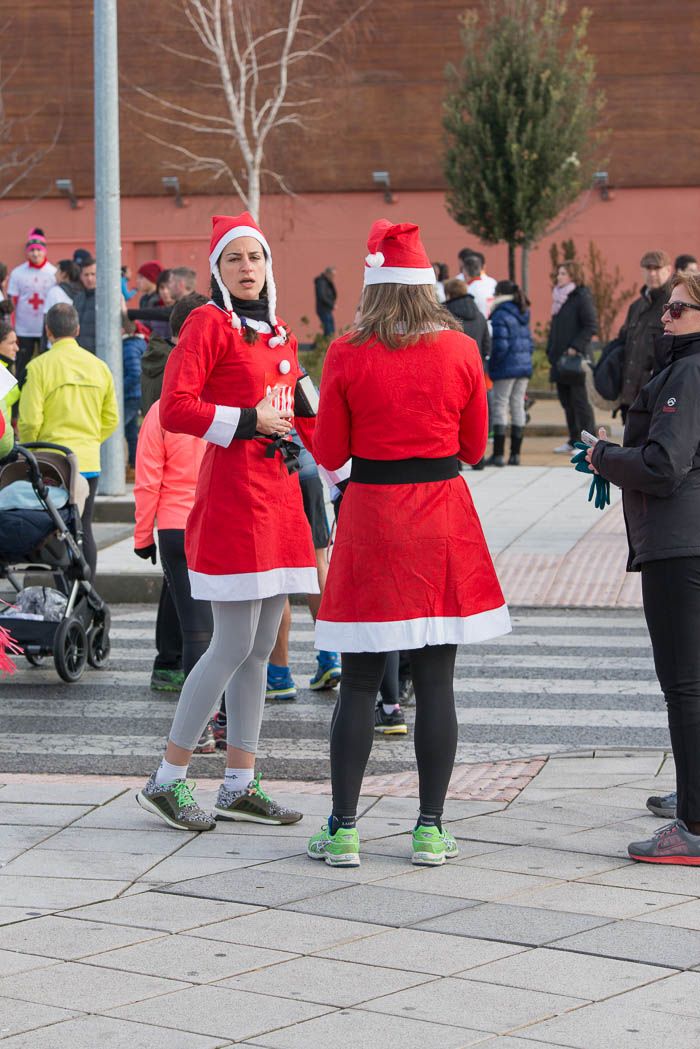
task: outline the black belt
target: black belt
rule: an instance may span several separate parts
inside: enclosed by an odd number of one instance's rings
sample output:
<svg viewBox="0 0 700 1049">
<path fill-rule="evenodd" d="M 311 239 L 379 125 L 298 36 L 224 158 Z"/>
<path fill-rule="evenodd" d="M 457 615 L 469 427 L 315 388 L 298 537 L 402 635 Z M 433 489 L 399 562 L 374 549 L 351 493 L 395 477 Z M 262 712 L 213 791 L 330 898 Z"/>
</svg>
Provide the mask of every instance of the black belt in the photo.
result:
<svg viewBox="0 0 700 1049">
<path fill-rule="evenodd" d="M 391 484 L 413 484 L 448 480 L 459 476 L 459 465 L 456 455 L 442 458 L 413 458 L 398 460 L 372 460 L 353 456 L 350 481 L 366 484 L 386 485 Z"/>
</svg>

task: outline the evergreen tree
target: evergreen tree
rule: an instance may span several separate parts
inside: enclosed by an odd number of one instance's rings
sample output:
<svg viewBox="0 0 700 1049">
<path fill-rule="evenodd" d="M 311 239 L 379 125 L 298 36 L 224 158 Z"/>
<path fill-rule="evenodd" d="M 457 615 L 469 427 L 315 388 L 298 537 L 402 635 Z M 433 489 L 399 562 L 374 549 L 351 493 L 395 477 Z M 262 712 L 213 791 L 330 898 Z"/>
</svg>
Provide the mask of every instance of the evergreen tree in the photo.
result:
<svg viewBox="0 0 700 1049">
<path fill-rule="evenodd" d="M 595 129 L 605 98 L 594 88 L 595 66 L 585 41 L 590 12 L 585 8 L 570 29 L 565 24 L 567 0 L 486 0 L 484 21 L 476 10 L 468 10 L 462 18 L 462 38 L 465 54 L 460 69 L 448 68 L 453 87 L 446 100 L 444 121 L 448 142 L 445 158 L 445 173 L 448 184 L 447 207 L 454 220 L 488 243 L 508 242 L 509 276 L 515 280 L 515 246 L 523 246 L 523 284 L 527 286 L 526 250 L 544 234 L 550 222 L 590 184 L 601 134 Z"/>
</svg>

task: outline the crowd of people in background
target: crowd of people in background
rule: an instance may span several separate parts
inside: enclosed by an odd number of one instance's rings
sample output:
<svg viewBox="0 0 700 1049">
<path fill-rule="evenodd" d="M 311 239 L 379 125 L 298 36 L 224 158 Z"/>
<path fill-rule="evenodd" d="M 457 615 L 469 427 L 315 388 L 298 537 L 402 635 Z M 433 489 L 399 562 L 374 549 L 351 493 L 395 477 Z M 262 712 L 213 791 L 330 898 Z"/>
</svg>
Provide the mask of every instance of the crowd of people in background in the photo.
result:
<svg viewBox="0 0 700 1049">
<path fill-rule="evenodd" d="M 127 452 L 126 481 L 134 483 L 136 556 L 163 564 L 151 688 L 184 693 L 162 766 L 140 794 L 141 803 L 175 826 L 201 830 L 213 825 L 199 810 L 188 816 L 175 784 L 186 782 L 188 756 L 228 747 L 227 777 L 216 804 L 218 816 L 292 823 L 302 816 L 277 805 L 261 789 L 253 767 L 262 710 L 249 697 L 287 701 L 298 693 L 289 662 L 290 604 L 284 587 L 246 597 L 216 597 L 217 576 L 206 569 L 219 538 L 207 523 L 194 548 L 186 550 L 186 526 L 208 503 L 198 486 L 206 444 L 233 448 L 240 466 L 261 452 L 249 439 L 266 434 L 275 454 L 305 421 L 296 404 L 267 396 L 253 408 L 216 410 L 206 429 L 199 414 L 203 401 L 182 394 L 194 380 L 189 358 L 179 350 L 181 329 L 196 310 L 195 327 L 221 340 L 219 311 L 228 315 L 242 347 L 265 337 L 268 348 L 287 345 L 291 332 L 276 319 L 270 251 L 263 236 L 220 230 L 208 296 L 197 293 L 197 272 L 186 266 L 166 268 L 155 258 L 121 274 L 123 398 L 118 406 L 112 374 L 98 354 L 96 260 L 85 247 L 51 264 L 44 230 L 33 226 L 25 243 L 25 261 L 10 271 L 0 262 L 0 367 L 13 371 L 18 383 L 0 402 L 0 460 L 11 456 L 15 442 L 47 442 L 72 449 L 84 480 L 83 550 L 92 580 L 98 568 L 92 520 L 100 473 L 100 447 L 122 420 Z M 694 381 L 700 306 L 700 267 L 695 256 L 653 249 L 640 258 L 643 283 L 616 337 L 593 356 L 598 323 L 595 301 L 576 260 L 561 261 L 554 275 L 545 353 L 566 424 L 567 440 L 553 451 L 571 454 L 583 434 L 596 432 L 590 384 L 599 367 L 627 429 L 623 448 L 611 444 L 602 428 L 586 459 L 592 472 L 617 482 L 625 495 L 631 562 L 642 567 L 644 597 L 659 677 L 667 697 L 679 792 L 657 800 L 660 814 L 683 816 L 667 833 L 670 846 L 700 862 L 700 792 L 691 750 L 695 743 L 697 696 L 687 703 L 671 649 L 681 646 L 684 665 L 696 664 L 697 548 L 684 516 L 674 532 L 667 511 L 695 496 L 685 474 L 699 440 L 693 416 L 682 431 L 683 446 L 656 464 L 644 455 L 651 427 L 669 426 L 678 402 L 658 376 L 682 396 Z M 437 331 L 447 354 L 459 350 L 450 333 L 459 330 L 470 337 L 470 397 L 477 398 L 472 432 L 459 427 L 462 462 L 478 469 L 521 465 L 534 346 L 529 298 L 514 281 L 488 275 L 484 253 L 467 247 L 460 251 L 455 278 L 443 261 L 416 267 L 414 246 L 405 281 L 366 272 L 363 298 L 351 330 L 334 341 L 314 448 L 321 448 L 336 521 L 348 479 L 334 473 L 349 456 L 350 426 L 342 408 L 357 399 L 354 427 L 362 434 L 362 407 L 399 365 L 391 349 L 420 347 L 425 332 Z M 309 856 L 329 859 L 338 843 L 338 865 L 356 865 L 355 807 L 371 733 L 406 734 L 403 705 L 440 683 L 445 704 L 439 750 L 454 751 L 451 681 L 457 638 L 413 644 L 398 608 L 394 634 L 369 640 L 374 598 L 353 624 L 359 636 L 348 641 L 344 609 L 352 573 L 362 535 L 336 549 L 334 593 L 327 595 L 329 528 L 325 487 L 307 442 L 294 456 L 298 481 L 285 481 L 286 518 L 277 506 L 274 526 L 251 504 L 261 535 L 290 546 L 289 513 L 307 540 L 291 589 L 305 591 L 321 648 L 309 688 L 331 692 L 344 680 L 346 703 L 338 702 L 331 737 L 335 806 L 327 828 L 310 840 Z M 417 753 L 422 769 L 421 815 L 413 838 L 423 862 L 431 862 L 428 845 L 435 840 L 444 860 L 452 848 L 439 823 L 449 761 L 433 768 L 418 746 L 418 736 L 439 738 L 417 711 Z M 383 439 L 370 427 L 364 436 L 376 453 L 372 459 L 353 458 L 353 478 L 367 484 L 420 486 L 437 475 L 431 427 L 423 433 L 425 462 L 433 465 L 430 478 L 392 472 L 393 455 L 379 456 Z M 336 336 L 336 269 L 329 265 L 314 280 L 315 307 L 324 340 Z M 401 255 L 418 227 L 375 223 L 377 242 Z M 354 363 L 373 332 L 384 355 L 367 360 L 350 387 L 340 358 Z M 664 836 L 630 846 L 630 856 L 658 863 Z M 264 545 L 252 543 L 254 565 L 224 577 L 266 576 Z M 291 388 L 306 377 L 293 341 L 286 352 L 295 360 Z M 389 321 L 392 309 L 414 318 L 415 332 Z M 634 499 L 664 494 L 654 515 Z M 228 382 L 215 353 L 207 367 L 217 382 Z M 494 605 L 477 616 L 501 611 L 498 583 L 489 577 Z M 681 608 L 675 620 L 654 617 L 654 606 Z M 369 707 L 360 739 L 355 715 L 360 701 Z M 492 450 L 482 456 L 481 423 L 487 421 Z M 161 395 L 170 357 L 170 388 L 164 409 Z M 246 556 L 219 544 L 222 561 Z M 384 263 L 382 252 L 366 256 L 369 270 Z M 293 367 L 287 357 L 277 363 L 282 377 Z M 647 415 L 640 416 L 640 393 L 649 399 Z M 235 235 L 245 248 L 225 249 Z M 461 376 L 457 359 L 444 367 Z M 212 712 L 199 736 L 203 713 Z"/>
</svg>

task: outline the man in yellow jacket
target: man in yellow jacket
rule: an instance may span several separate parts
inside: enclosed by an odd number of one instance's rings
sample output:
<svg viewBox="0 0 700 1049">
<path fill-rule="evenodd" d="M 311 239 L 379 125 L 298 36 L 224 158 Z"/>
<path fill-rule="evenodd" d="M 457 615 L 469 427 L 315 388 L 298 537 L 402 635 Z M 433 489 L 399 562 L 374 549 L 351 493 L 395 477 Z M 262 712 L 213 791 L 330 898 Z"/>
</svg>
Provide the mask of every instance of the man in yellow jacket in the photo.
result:
<svg viewBox="0 0 700 1049">
<path fill-rule="evenodd" d="M 19 406 L 19 442 L 43 441 L 67 446 L 76 454 L 80 471 L 88 482 L 89 490 L 82 516 L 84 535 L 84 554 L 94 578 L 97 559 L 97 551 L 92 531 L 92 515 L 100 468 L 100 446 L 116 429 L 119 417 L 112 375 L 104 362 L 78 345 L 79 327 L 78 314 L 72 305 L 61 303 L 52 307 L 46 315 L 45 321 L 50 349 L 32 360 L 28 366 Z"/>
</svg>

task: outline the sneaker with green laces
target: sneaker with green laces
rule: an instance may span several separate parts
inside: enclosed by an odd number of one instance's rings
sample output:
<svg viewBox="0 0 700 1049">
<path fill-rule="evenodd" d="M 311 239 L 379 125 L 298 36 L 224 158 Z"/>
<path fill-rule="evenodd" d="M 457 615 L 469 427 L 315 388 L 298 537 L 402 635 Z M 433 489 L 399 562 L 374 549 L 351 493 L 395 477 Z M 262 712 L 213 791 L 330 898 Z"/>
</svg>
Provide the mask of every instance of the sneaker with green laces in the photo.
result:
<svg viewBox="0 0 700 1049">
<path fill-rule="evenodd" d="M 442 865 L 446 858 L 455 858 L 459 851 L 455 839 L 446 831 L 435 826 L 419 826 L 415 827 L 412 838 L 412 861 L 413 865 L 432 866 Z"/>
<path fill-rule="evenodd" d="M 157 784 L 154 772 L 144 787 L 136 795 L 136 801 L 144 809 L 158 816 L 170 827 L 188 831 L 207 831 L 215 828 L 215 819 L 199 807 L 192 792 L 196 785 L 194 781 L 181 779 L 165 784 Z"/>
<path fill-rule="evenodd" d="M 331 834 L 328 824 L 324 824 L 319 832 L 311 836 L 307 845 L 307 854 L 311 859 L 324 860 L 330 866 L 349 868 L 360 866 L 359 845 L 359 835 L 356 828 L 338 828 L 335 834 Z"/>
<path fill-rule="evenodd" d="M 299 822 L 303 816 L 301 812 L 286 808 L 273 800 L 260 786 L 261 774 L 257 774 L 244 790 L 238 791 L 231 791 L 223 783 L 219 790 L 214 810 L 216 819 L 251 822 L 278 825 L 289 825 Z"/>
</svg>

